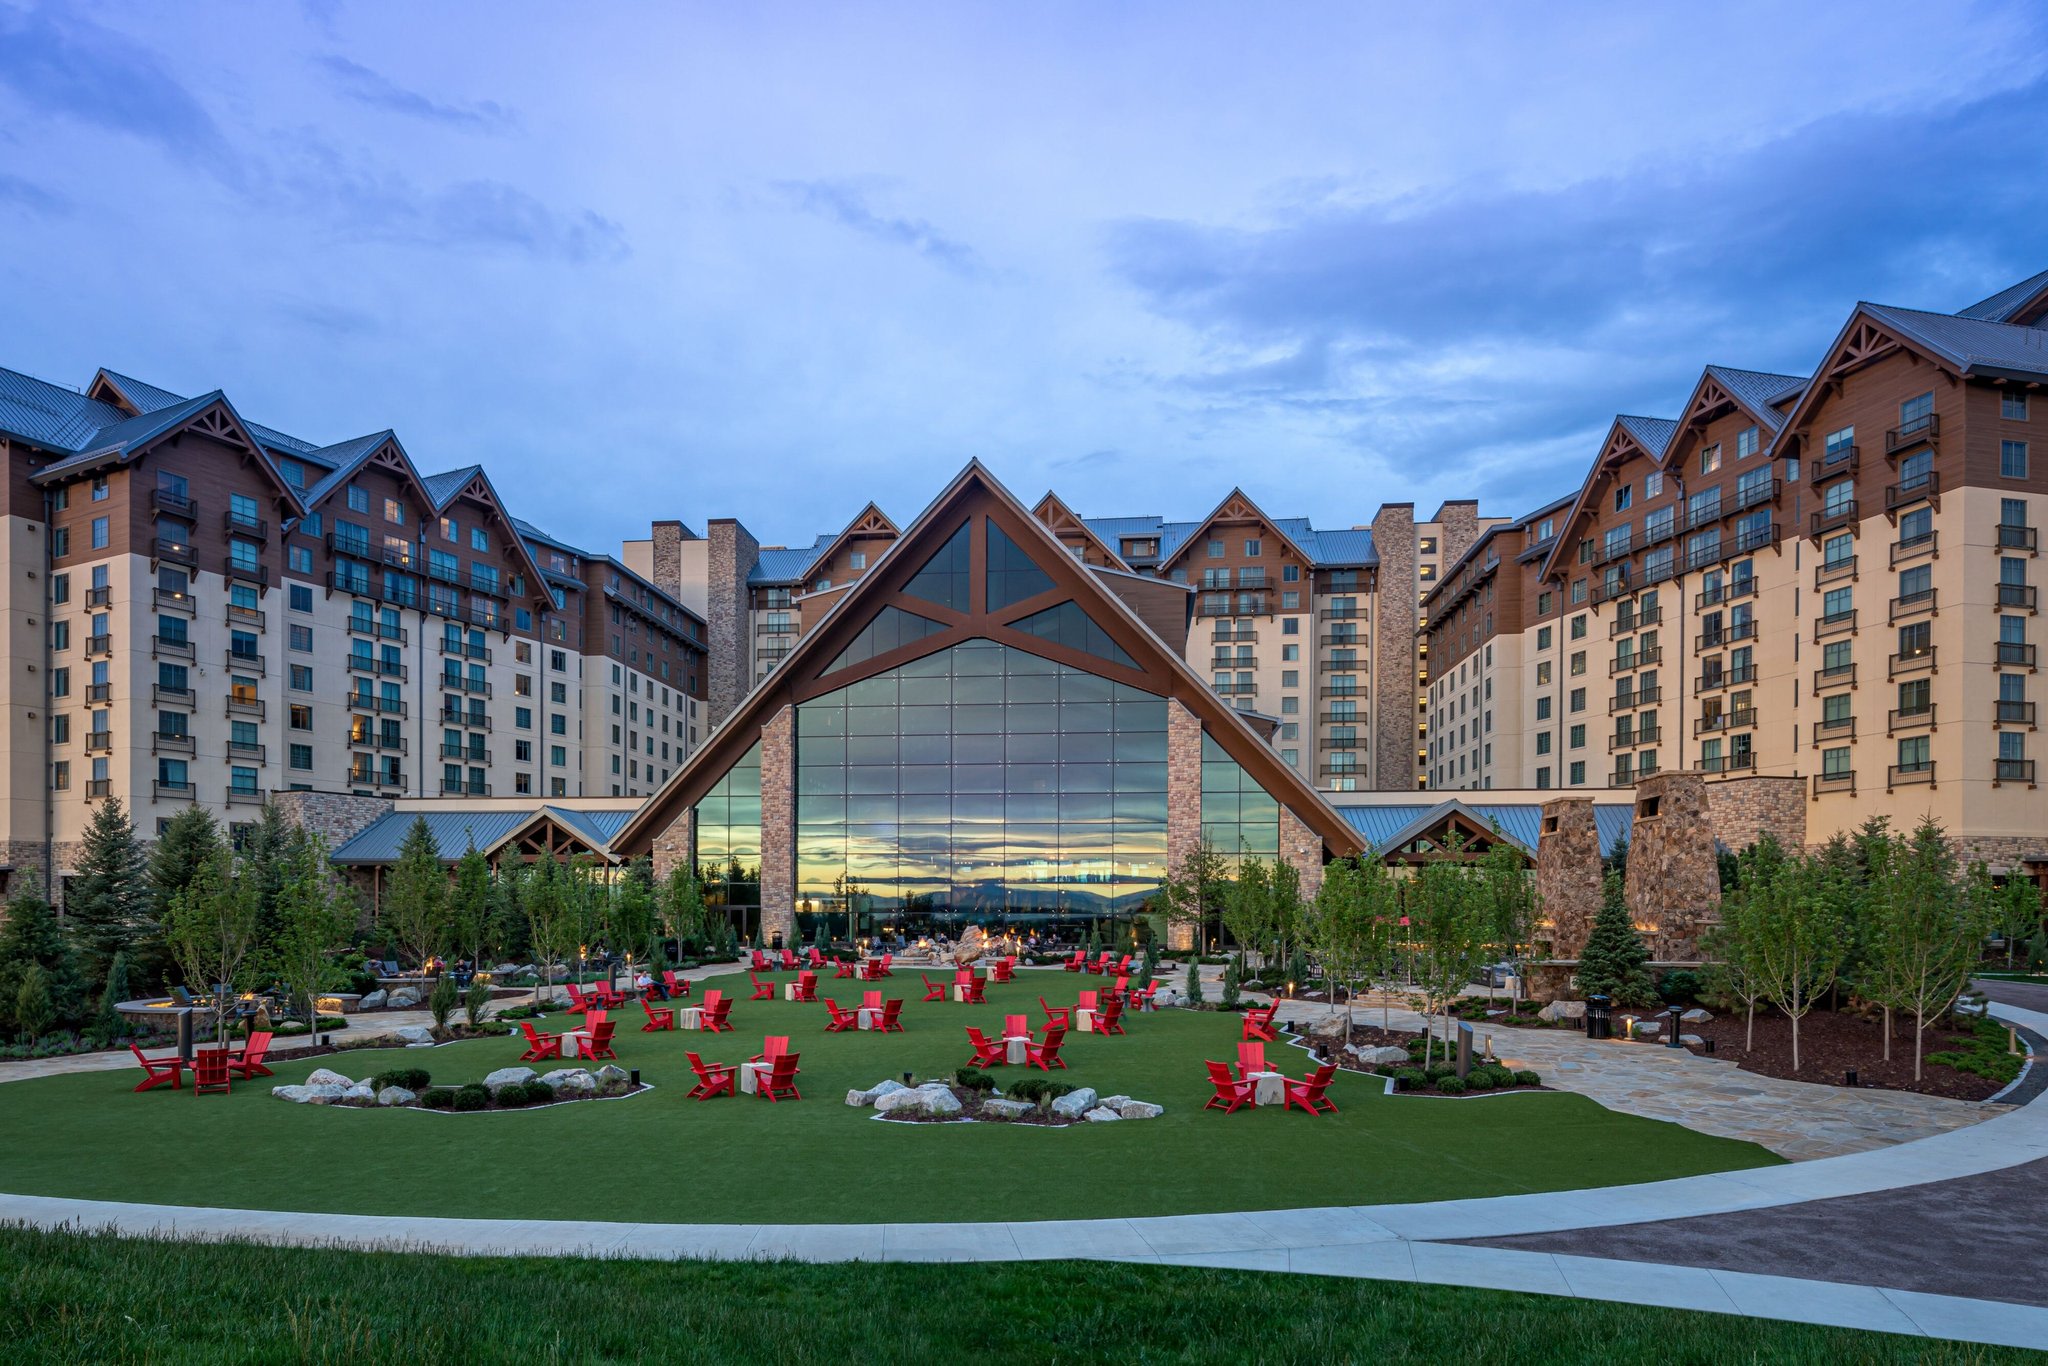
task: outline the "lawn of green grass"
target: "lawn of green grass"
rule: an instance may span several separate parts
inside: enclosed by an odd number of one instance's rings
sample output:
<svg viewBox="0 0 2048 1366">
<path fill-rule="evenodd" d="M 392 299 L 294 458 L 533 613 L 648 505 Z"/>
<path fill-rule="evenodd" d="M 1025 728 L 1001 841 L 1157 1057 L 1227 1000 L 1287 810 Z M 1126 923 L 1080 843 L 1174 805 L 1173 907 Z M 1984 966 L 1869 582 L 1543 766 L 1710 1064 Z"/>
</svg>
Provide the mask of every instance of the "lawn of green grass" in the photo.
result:
<svg viewBox="0 0 2048 1366">
<path fill-rule="evenodd" d="M 968 1265 L 739 1263 L 448 1257 L 224 1244 L 194 1245 L 0 1228 L 0 1309 L 10 1327 L 9 1358 L 29 1362 L 130 1361 L 216 1363 L 295 1361 L 749 1362 L 1126 1361 L 1374 1363 L 1652 1361 L 1673 1366 L 1741 1360 L 1786 1363 L 1998 1362 L 2036 1358 L 2026 1354 L 1871 1333 L 1531 1295 L 1293 1275 L 1080 1262 Z"/>
<path fill-rule="evenodd" d="M 1463 1100 L 1385 1096 L 1378 1081 L 1341 1073 L 1330 1091 L 1343 1113 L 1319 1118 L 1276 1108 L 1206 1113 L 1205 1058 L 1234 1058 L 1239 1016 L 1168 1009 L 1131 1020 L 1127 1037 L 1068 1035 L 1066 1081 L 1163 1103 L 1162 1119 L 1048 1129 L 988 1124 L 894 1124 L 843 1104 L 845 1092 L 911 1071 L 920 1080 L 949 1074 L 967 1061 L 966 1023 L 999 1034 L 1004 1013 L 1071 1002 L 1087 978 L 1042 971 L 990 989 L 988 1006 L 923 1002 L 914 970 L 887 985 L 906 999 L 903 1034 L 824 1033 L 825 1006 L 740 999 L 731 1034 L 640 1033 L 638 1006 L 620 1012 L 619 1060 L 657 1088 L 626 1099 L 472 1115 L 287 1105 L 257 1083 L 220 1098 L 164 1089 L 132 1094 L 139 1071 L 89 1073 L 11 1083 L 0 1090 L 0 1187 L 13 1192 L 164 1203 L 391 1214 L 747 1223 L 1089 1218 L 1447 1199 L 1638 1182 L 1777 1163 L 1766 1149 L 1604 1109 L 1578 1094 L 1522 1093 Z M 801 1055 L 803 1102 L 772 1104 L 753 1096 L 689 1102 L 686 1048 L 730 1064 L 756 1054 L 769 1034 L 788 1034 Z M 416 1050 L 370 1050 L 277 1065 L 275 1083 L 296 1082 L 324 1062 L 358 1079 L 388 1066 L 424 1066 L 438 1082 L 466 1082 L 515 1062 L 523 1044 L 508 1036 Z M 1269 1044 L 1282 1069 L 1298 1076 L 1307 1054 Z M 860 984 L 825 982 L 820 993 L 858 1001 Z"/>
</svg>

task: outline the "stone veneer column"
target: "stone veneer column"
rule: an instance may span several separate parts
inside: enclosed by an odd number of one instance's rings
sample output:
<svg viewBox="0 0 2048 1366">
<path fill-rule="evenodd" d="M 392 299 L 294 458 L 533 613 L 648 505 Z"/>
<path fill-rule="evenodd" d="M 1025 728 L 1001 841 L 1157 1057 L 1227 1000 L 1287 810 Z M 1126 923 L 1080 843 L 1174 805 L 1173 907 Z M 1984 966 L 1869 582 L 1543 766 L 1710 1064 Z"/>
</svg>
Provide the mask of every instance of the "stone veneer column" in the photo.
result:
<svg viewBox="0 0 2048 1366">
<path fill-rule="evenodd" d="M 1446 572 L 1479 538 L 1478 504 L 1476 500 L 1457 500 L 1444 503 L 1438 513 L 1440 562 Z"/>
<path fill-rule="evenodd" d="M 706 617 L 709 637 L 708 721 L 713 729 L 720 725 L 752 688 L 754 667 L 747 580 L 759 557 L 759 543 L 736 519 L 714 519 L 708 524 Z"/>
<path fill-rule="evenodd" d="M 693 825 L 694 807 L 685 807 L 671 824 L 654 836 L 651 854 L 652 873 L 657 882 L 663 881 L 676 869 L 682 867 L 694 867 L 694 830 Z"/>
<path fill-rule="evenodd" d="M 1323 881 L 1324 867 L 1322 837 L 1308 826 L 1290 807 L 1282 804 L 1280 810 L 1280 856 L 1294 868 L 1300 879 L 1300 893 L 1305 902 L 1317 896 Z"/>
<path fill-rule="evenodd" d="M 1167 739 L 1167 827 L 1169 872 L 1177 872 L 1199 847 L 1201 831 L 1201 792 L 1202 726 L 1200 721 L 1180 700 L 1169 698 L 1166 702 L 1168 724 Z M 1176 923 L 1169 928 L 1169 948 L 1182 951 L 1196 947 L 1193 926 Z"/>
<path fill-rule="evenodd" d="M 764 944 L 780 931 L 788 942 L 794 931 L 795 712 L 793 706 L 785 705 L 763 724 L 761 735 L 761 933 Z"/>
<path fill-rule="evenodd" d="M 1752 776 L 1724 780 L 1706 785 L 1708 806 L 1716 837 L 1732 850 L 1740 851 L 1769 833 L 1789 852 L 1798 852 L 1806 845 L 1807 790 L 1805 780 L 1791 777 Z"/>
<path fill-rule="evenodd" d="M 1582 952 L 1602 900 L 1602 859 L 1594 805 L 1590 796 L 1553 799 L 1542 804 L 1534 886 L 1541 914 L 1549 929 L 1549 957 L 1576 962 Z"/>
<path fill-rule="evenodd" d="M 396 805 L 391 799 L 351 794 L 287 791 L 274 791 L 270 798 L 279 811 L 284 823 L 320 836 L 331 852 L 394 810 Z"/>
<path fill-rule="evenodd" d="M 1643 928 L 1653 960 L 1690 962 L 1698 957 L 1700 932 L 1717 920 L 1720 897 L 1716 837 L 1704 778 L 1698 774 L 1672 771 L 1639 780 L 1635 787 L 1636 807 L 1627 862 L 1626 901 L 1635 922 Z"/>
<path fill-rule="evenodd" d="M 677 520 L 661 520 L 652 523 L 650 534 L 651 546 L 651 578 L 655 585 L 675 598 L 681 596 L 681 571 L 680 548 L 683 537 L 683 524 Z"/>
<path fill-rule="evenodd" d="M 1378 562 L 1371 634 L 1371 733 L 1370 777 L 1373 790 L 1409 790 L 1415 788 L 1416 713 L 1416 623 L 1418 608 L 1417 558 L 1413 504 L 1383 504 L 1372 521 L 1374 549 Z"/>
</svg>

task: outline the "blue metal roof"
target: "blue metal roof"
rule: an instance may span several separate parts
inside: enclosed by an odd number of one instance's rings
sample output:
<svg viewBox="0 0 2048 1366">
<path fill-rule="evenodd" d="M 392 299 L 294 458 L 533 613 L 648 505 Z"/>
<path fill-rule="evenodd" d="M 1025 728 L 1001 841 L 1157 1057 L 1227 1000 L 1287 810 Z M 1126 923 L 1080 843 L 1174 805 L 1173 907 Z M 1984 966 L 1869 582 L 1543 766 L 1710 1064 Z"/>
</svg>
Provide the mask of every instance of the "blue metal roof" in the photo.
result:
<svg viewBox="0 0 2048 1366">
<path fill-rule="evenodd" d="M 329 472 L 304 494 L 304 500 L 309 510 L 349 478 L 368 458 L 388 440 L 395 440 L 395 432 L 387 430 L 350 439 L 320 448 L 317 454 L 331 466 Z"/>
<path fill-rule="evenodd" d="M 1676 430 L 1677 424 L 1676 420 L 1632 415 L 1619 415 L 1615 420 L 1653 455 L 1662 455 Z"/>
<path fill-rule="evenodd" d="M 0 429 L 41 445 L 77 452 L 98 432 L 126 420 L 126 414 L 115 406 L 90 399 L 76 391 L 0 367 Z"/>
<path fill-rule="evenodd" d="M 2048 330 L 1880 305 L 1864 304 L 1859 306 L 1873 317 L 1913 339 L 1964 370 L 1987 370 L 2048 379 Z"/>
<path fill-rule="evenodd" d="M 1361 566 L 1378 563 L 1371 533 L 1369 528 L 1347 528 L 1320 532 L 1305 518 L 1271 518 L 1274 528 L 1294 541 L 1315 566 Z M 1203 521 L 1169 521 L 1157 516 L 1082 518 L 1085 525 L 1120 555 L 1124 538 L 1157 538 L 1160 547 L 1156 556 L 1135 557 L 1132 563 L 1149 564 L 1171 559 L 1187 539 L 1201 528 Z"/>
<path fill-rule="evenodd" d="M 1706 369 L 1724 388 L 1764 421 L 1774 432 L 1783 426 L 1785 416 L 1773 406 L 1800 392 L 1808 382 L 1805 378 L 1710 365 Z"/>
<path fill-rule="evenodd" d="M 1325 793 L 1327 797 L 1373 851 L 1394 847 L 1398 838 L 1418 823 L 1431 824 L 1447 809 L 1460 805 L 1487 824 L 1498 824 L 1505 835 L 1529 849 L 1535 849 L 1540 841 L 1541 806 L 1533 803 L 1492 803 L 1447 797 L 1411 803 L 1345 806 L 1343 793 Z M 1609 855 L 1632 828 L 1633 801 L 1595 804 L 1595 819 L 1603 855 Z"/>
<path fill-rule="evenodd" d="M 423 477 L 422 482 L 434 502 L 436 509 L 442 508 L 477 475 L 482 472 L 482 465 L 471 465 L 462 468 Z"/>
<path fill-rule="evenodd" d="M 489 851 L 531 821 L 541 808 L 512 811 L 461 809 L 389 813 L 333 851 L 331 861 L 344 864 L 393 862 L 397 859 L 403 841 L 416 819 L 424 819 L 444 861 L 452 862 L 461 857 L 473 841 L 478 850 Z"/>
<path fill-rule="evenodd" d="M 2013 311 L 2048 287 L 2048 271 L 2044 271 L 1956 312 L 1957 317 L 1999 323 L 2007 321 Z"/>
</svg>

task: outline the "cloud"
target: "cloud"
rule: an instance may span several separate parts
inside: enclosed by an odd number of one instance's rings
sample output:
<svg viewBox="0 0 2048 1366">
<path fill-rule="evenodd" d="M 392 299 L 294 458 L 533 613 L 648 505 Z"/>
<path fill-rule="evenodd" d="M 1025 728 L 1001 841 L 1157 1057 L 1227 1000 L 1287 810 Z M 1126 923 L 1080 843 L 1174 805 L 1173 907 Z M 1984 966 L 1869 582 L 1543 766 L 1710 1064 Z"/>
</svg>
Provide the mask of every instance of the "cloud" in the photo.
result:
<svg viewBox="0 0 2048 1366">
<path fill-rule="evenodd" d="M 378 330 L 378 318 L 372 313 L 328 301 L 292 296 L 279 296 L 272 303 L 276 313 L 314 330 L 340 336 L 360 336 Z"/>
<path fill-rule="evenodd" d="M 185 162 L 205 167 L 227 181 L 239 178 L 239 166 L 218 126 L 197 99 L 163 67 L 154 53 L 127 38 L 54 6 L 24 11 L 0 11 L 0 82 L 38 111 L 119 132 L 159 145 Z"/>
<path fill-rule="evenodd" d="M 1426 195 L 1371 201 L 1319 187 L 1250 226 L 1138 217 L 1112 224 L 1106 241 L 1111 270 L 1153 314 L 1185 324 L 1196 347 L 1185 364 L 1149 376 L 1156 388 L 1178 395 L 1192 421 L 1270 421 L 1282 413 L 1317 424 L 1404 478 L 1461 479 L 1490 466 L 1531 502 L 1559 479 L 1577 480 L 1590 449 L 1545 470 L 1520 457 L 1574 431 L 1596 439 L 1614 411 L 1671 413 L 1707 362 L 1805 373 L 1857 297 L 1953 310 L 1971 301 L 1988 265 L 2017 279 L 2043 268 L 2037 226 L 2048 214 L 2048 181 L 2014 173 L 2012 154 L 2048 116 L 2048 82 L 1956 109 L 1836 117 L 1766 146 L 1714 159 L 1648 166 L 1550 190 L 1468 182 Z"/>
<path fill-rule="evenodd" d="M 792 208 L 824 218 L 860 234 L 906 248 L 949 269 L 965 274 L 980 273 L 980 259 L 968 245 L 946 236 L 924 220 L 880 215 L 869 206 L 866 193 L 854 182 L 842 180 L 776 181 L 770 187 Z"/>
<path fill-rule="evenodd" d="M 458 104 L 443 103 L 396 84 L 384 75 L 347 58 L 332 53 L 314 59 L 341 95 L 367 106 L 464 130 L 494 134 L 512 131 L 517 125 L 516 113 L 494 101 Z"/>
<path fill-rule="evenodd" d="M 418 221 L 426 240 L 517 248 L 533 254 L 577 262 L 621 259 L 630 253 L 621 225 L 588 209 L 556 211 L 525 191 L 499 181 L 479 180 L 456 184 L 430 196 Z"/>
<path fill-rule="evenodd" d="M 56 193 L 32 181 L 4 172 L 0 172 L 0 207 L 9 207 L 40 216 L 55 216 L 68 212 L 70 206 L 68 201 Z"/>
</svg>

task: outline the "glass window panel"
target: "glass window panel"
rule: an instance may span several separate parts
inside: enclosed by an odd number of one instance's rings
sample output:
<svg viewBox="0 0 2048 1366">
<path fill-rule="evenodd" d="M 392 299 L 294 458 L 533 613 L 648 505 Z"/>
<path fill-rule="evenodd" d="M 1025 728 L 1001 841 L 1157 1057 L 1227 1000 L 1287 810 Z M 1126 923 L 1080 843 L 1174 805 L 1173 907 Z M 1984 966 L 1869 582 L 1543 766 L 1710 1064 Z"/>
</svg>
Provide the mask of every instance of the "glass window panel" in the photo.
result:
<svg viewBox="0 0 2048 1366">
<path fill-rule="evenodd" d="M 1007 761 L 1013 763 L 1054 763 L 1060 758 L 1061 737 L 1055 734 L 1025 733 L 1013 733 L 1006 737 L 1004 756 Z"/>
<path fill-rule="evenodd" d="M 904 594 L 964 613 L 969 609 L 970 538 L 969 525 L 964 523 L 905 585 Z"/>
<path fill-rule="evenodd" d="M 1069 763 L 1082 762 L 1093 763 L 1106 762 L 1111 758 L 1114 748 L 1111 737 L 1099 732 L 1065 730 L 1059 737 L 1061 761 Z"/>
<path fill-rule="evenodd" d="M 1076 671 L 1069 671 L 1061 674 L 1060 695 L 1063 702 L 1107 702 L 1112 696 L 1112 685 L 1109 680 Z"/>
<path fill-rule="evenodd" d="M 851 765 L 884 764 L 894 764 L 898 757 L 898 741 L 896 735 L 864 735 L 851 738 L 844 742 L 845 762 Z"/>
<path fill-rule="evenodd" d="M 857 707 L 847 709 L 847 727 L 849 735 L 892 735 L 898 733 L 900 713 L 899 709 L 891 707 Z"/>
<path fill-rule="evenodd" d="M 1059 798 L 1057 792 L 1043 792 L 1023 793 L 1012 791 L 1007 798 L 1005 809 L 1013 840 L 1019 827 L 1017 823 L 1056 822 L 1059 815 Z"/>
<path fill-rule="evenodd" d="M 1004 708 L 1000 705 L 978 705 L 974 706 L 957 706 L 953 709 L 955 734 L 1000 734 L 1004 728 Z"/>
<path fill-rule="evenodd" d="M 1010 674 L 1005 680 L 1005 699 L 1012 703 L 1032 702 L 1037 703 L 1058 701 L 1060 684 L 1059 676 L 1053 674 L 1035 675 Z"/>
<path fill-rule="evenodd" d="M 1012 703 L 1006 707 L 1006 728 L 1012 733 L 1029 732 L 1050 733 L 1072 725 L 1074 718 L 1062 716 L 1063 708 L 1051 703 Z M 1107 734 L 1109 717 L 1105 716 L 1102 730 Z"/>
<path fill-rule="evenodd" d="M 944 764 L 907 765 L 900 769 L 900 791 L 906 794 L 943 794 L 952 790 L 952 770 Z"/>
<path fill-rule="evenodd" d="M 952 681 L 950 675 L 936 677 L 906 677 L 899 680 L 900 703 L 906 707 L 931 705 L 946 706 L 952 701 Z"/>
<path fill-rule="evenodd" d="M 845 701 L 849 708 L 872 706 L 886 706 L 893 707 L 899 704 L 897 678 L 891 673 L 885 673 L 856 683 L 845 689 Z"/>
<path fill-rule="evenodd" d="M 850 795 L 867 794 L 896 793 L 899 789 L 898 769 L 892 765 L 849 766 L 845 771 L 846 792 Z"/>
<path fill-rule="evenodd" d="M 953 699 L 954 703 L 996 703 L 1004 700 L 1006 681 L 1000 674 L 986 674 L 956 678 L 953 682 Z"/>
<path fill-rule="evenodd" d="M 950 734 L 942 733 L 904 733 L 898 742 L 901 762 L 906 765 L 943 764 L 951 762 L 953 749 Z M 907 713 L 915 709 L 905 709 Z"/>
<path fill-rule="evenodd" d="M 1053 589 L 1053 582 L 1023 548 L 1019 546 L 990 519 L 984 518 L 986 571 L 986 608 L 992 613 Z"/>
<path fill-rule="evenodd" d="M 947 735 L 952 728 L 952 711 L 950 707 L 930 706 L 906 706 L 899 711 L 901 733 L 907 735 Z"/>
</svg>

